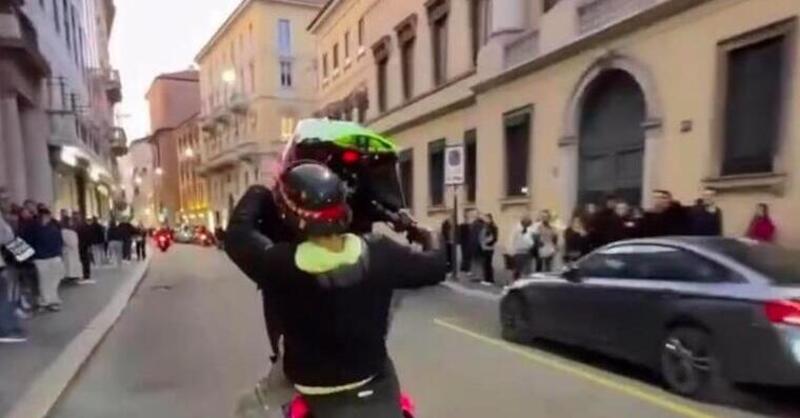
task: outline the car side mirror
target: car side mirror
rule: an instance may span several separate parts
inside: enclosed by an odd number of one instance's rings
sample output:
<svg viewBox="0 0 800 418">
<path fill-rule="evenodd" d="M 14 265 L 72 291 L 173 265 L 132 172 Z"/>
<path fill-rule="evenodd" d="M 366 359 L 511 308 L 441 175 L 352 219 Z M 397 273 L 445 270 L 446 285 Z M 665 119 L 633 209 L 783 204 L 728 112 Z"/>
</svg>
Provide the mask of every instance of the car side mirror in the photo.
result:
<svg viewBox="0 0 800 418">
<path fill-rule="evenodd" d="M 567 266 L 562 273 L 562 277 L 569 282 L 574 283 L 581 283 L 581 276 L 579 268 L 573 265 L 574 266 Z"/>
</svg>

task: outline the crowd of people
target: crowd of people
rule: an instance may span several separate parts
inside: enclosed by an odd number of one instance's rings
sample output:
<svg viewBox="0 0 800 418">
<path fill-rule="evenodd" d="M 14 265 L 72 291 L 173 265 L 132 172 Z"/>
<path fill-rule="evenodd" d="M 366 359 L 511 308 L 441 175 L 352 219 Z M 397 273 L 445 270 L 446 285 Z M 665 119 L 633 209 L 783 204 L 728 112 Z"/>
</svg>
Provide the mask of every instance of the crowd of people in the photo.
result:
<svg viewBox="0 0 800 418">
<path fill-rule="evenodd" d="M 707 190 L 690 206 L 682 205 L 668 190 L 655 190 L 652 195 L 652 207 L 646 210 L 630 204 L 620 197 L 608 195 L 601 204 L 589 203 L 579 208 L 574 212 L 566 225 L 550 210 L 542 210 L 535 219 L 527 213 L 512 227 L 505 251 L 505 264 L 515 280 L 530 273 L 551 271 L 558 265 L 564 265 L 575 261 L 597 248 L 623 239 L 665 236 L 723 236 L 723 213 L 716 203 L 714 190 Z M 491 214 L 473 212 L 453 231 L 450 218 L 443 222 L 441 231 L 447 241 L 449 266 L 452 271 L 459 251 L 461 255 L 459 270 L 468 277 L 479 278 L 483 284 L 490 285 L 496 281 L 492 261 L 499 238 L 498 229 Z M 773 242 L 777 233 L 777 228 L 770 215 L 768 205 L 759 203 L 745 233 L 745 237 L 764 242 Z"/>
<path fill-rule="evenodd" d="M 139 261 L 146 258 L 146 230 L 140 225 L 136 228 L 127 220 L 118 221 L 113 218 L 104 223 L 95 217 L 87 219 L 78 211 L 61 210 L 57 216 L 44 204 L 28 200 L 21 205 L 14 204 L 1 188 L 0 191 L 0 343 L 17 343 L 26 341 L 26 335 L 20 321 L 39 314 L 61 312 L 62 304 L 58 288 L 63 285 L 89 285 L 97 282 L 91 277 L 93 268 L 114 267 L 118 268 L 124 263 L 132 261 L 134 255 Z"/>
</svg>

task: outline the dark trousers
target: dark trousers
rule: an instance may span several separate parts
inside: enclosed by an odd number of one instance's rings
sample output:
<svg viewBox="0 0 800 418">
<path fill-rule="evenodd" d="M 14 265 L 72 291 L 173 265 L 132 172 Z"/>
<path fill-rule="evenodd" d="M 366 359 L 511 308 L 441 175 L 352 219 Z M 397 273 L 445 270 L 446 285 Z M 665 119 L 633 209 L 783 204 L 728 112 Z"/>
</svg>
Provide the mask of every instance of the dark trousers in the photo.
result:
<svg viewBox="0 0 800 418">
<path fill-rule="evenodd" d="M 446 257 L 448 272 L 452 271 L 453 269 L 454 262 L 455 244 L 449 242 L 445 244 L 446 253 Z"/>
<path fill-rule="evenodd" d="M 136 241 L 136 245 L 135 243 L 136 249 L 137 259 L 140 260 L 144 260 L 146 257 L 146 247 L 145 242 L 144 240 L 143 240 Z"/>
<path fill-rule="evenodd" d="M 536 258 L 536 272 L 548 272 L 552 271 L 552 267 L 554 256 L 544 258 L 542 257 Z"/>
<path fill-rule="evenodd" d="M 483 273 L 483 279 L 485 282 L 494 283 L 493 253 L 494 254 L 493 250 L 483 250 L 481 253 L 481 262 Z"/>
<path fill-rule="evenodd" d="M 19 322 L 14 312 L 15 308 L 10 299 L 10 285 L 7 281 L 4 268 L 0 268 L 0 335 L 7 334 L 19 330 Z"/>
<path fill-rule="evenodd" d="M 270 301 L 262 289 L 261 295 L 262 297 L 262 305 L 266 329 L 272 352 L 272 355 L 270 359 L 272 363 L 283 354 L 280 351 L 280 339 L 283 334 L 283 327 L 274 301 Z"/>
<path fill-rule="evenodd" d="M 385 369 L 366 385 L 354 390 L 328 395 L 303 396 L 310 408 L 313 416 L 345 418 L 403 418 L 400 399 L 400 387 L 394 367 L 389 359 Z"/>
<path fill-rule="evenodd" d="M 92 261 L 91 252 L 89 247 L 81 247 L 79 250 L 80 261 L 82 266 L 82 273 L 84 279 L 91 279 L 91 265 Z"/>
<path fill-rule="evenodd" d="M 461 272 L 471 272 L 472 268 L 473 258 L 473 251 L 470 245 L 461 245 L 461 252 L 462 256 L 461 263 Z"/>
<path fill-rule="evenodd" d="M 124 239 L 123 242 L 122 256 L 124 260 L 126 260 L 130 261 L 132 257 L 132 241 L 129 239 Z"/>
</svg>

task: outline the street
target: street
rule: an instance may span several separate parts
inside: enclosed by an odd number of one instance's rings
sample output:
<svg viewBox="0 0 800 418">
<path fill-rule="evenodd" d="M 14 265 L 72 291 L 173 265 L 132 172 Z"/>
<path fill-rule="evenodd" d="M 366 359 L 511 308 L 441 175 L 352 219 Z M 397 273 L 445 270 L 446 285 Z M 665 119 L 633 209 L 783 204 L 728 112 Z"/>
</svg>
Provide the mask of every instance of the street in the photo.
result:
<svg viewBox="0 0 800 418">
<path fill-rule="evenodd" d="M 788 401 L 751 393 L 733 401 L 738 407 L 704 405 L 671 395 L 659 388 L 652 376 L 589 354 L 543 344 L 538 349 L 516 346 L 500 341 L 496 315 L 496 302 L 490 298 L 464 294 L 442 286 L 405 295 L 391 332 L 390 345 L 404 388 L 416 398 L 420 417 L 454 417 L 473 418 L 496 417 L 703 417 L 799 416 Z M 238 397 L 245 392 L 266 372 L 267 356 L 259 299 L 253 285 L 243 277 L 221 252 L 213 249 L 179 245 L 155 257 L 150 272 L 122 317 L 51 414 L 55 418 L 132 417 L 229 417 Z"/>
</svg>

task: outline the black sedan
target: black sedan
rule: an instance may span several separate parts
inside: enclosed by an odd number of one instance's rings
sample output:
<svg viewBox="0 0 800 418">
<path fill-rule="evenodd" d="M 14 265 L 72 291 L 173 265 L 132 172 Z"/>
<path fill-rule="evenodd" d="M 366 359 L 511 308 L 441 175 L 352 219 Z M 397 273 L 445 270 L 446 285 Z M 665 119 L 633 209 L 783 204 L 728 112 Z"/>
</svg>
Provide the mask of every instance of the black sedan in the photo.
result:
<svg viewBox="0 0 800 418">
<path fill-rule="evenodd" d="M 503 335 L 509 341 L 526 343 L 536 338 L 548 339 L 593 350 L 651 368 L 659 373 L 669 388 L 683 395 L 702 398 L 717 397 L 730 382 L 800 386 L 800 252 L 745 240 L 721 238 L 660 238 L 623 241 L 606 246 L 588 255 L 560 274 L 542 274 L 518 281 L 506 289 L 499 309 Z"/>
</svg>

